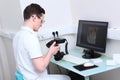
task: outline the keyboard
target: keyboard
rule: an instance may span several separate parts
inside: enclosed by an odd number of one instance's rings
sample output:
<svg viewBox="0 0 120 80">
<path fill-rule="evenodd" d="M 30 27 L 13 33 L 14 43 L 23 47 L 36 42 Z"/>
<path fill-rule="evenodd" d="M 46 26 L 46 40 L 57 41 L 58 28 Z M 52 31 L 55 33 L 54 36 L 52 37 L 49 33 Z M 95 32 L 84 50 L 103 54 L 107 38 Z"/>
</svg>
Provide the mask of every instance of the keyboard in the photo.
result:
<svg viewBox="0 0 120 80">
<path fill-rule="evenodd" d="M 75 64 L 82 64 L 88 62 L 89 60 L 77 57 L 70 54 L 66 55 L 64 55 L 63 59 L 61 59 Z"/>
</svg>

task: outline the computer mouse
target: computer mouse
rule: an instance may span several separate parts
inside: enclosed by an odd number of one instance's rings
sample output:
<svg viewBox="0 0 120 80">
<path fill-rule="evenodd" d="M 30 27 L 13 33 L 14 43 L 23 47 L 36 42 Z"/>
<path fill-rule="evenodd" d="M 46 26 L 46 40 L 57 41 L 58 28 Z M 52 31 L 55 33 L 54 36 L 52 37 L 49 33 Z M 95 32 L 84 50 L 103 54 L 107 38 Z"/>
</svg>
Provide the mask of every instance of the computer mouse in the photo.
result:
<svg viewBox="0 0 120 80">
<path fill-rule="evenodd" d="M 94 66 L 94 63 L 88 62 L 86 63 L 84 63 L 83 66 L 86 67 L 90 67 Z"/>
</svg>

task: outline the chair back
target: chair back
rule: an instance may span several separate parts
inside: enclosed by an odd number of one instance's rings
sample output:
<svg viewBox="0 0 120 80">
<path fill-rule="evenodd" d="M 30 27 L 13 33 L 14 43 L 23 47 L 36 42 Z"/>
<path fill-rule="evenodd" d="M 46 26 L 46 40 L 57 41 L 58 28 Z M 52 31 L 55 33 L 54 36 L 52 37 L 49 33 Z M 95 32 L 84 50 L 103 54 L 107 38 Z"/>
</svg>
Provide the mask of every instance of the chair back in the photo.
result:
<svg viewBox="0 0 120 80">
<path fill-rule="evenodd" d="M 15 74 L 15 76 L 16 80 L 23 80 L 23 76 L 20 72 L 16 71 Z"/>
</svg>

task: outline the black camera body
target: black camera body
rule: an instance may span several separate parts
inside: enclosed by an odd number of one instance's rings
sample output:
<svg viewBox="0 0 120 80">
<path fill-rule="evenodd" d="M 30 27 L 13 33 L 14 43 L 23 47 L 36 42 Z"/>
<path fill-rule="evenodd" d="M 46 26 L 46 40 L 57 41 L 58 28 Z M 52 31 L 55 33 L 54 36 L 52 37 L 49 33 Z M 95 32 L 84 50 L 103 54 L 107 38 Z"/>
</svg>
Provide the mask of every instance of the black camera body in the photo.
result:
<svg viewBox="0 0 120 80">
<path fill-rule="evenodd" d="M 66 41 L 65 49 L 65 53 L 64 52 L 60 52 L 60 50 L 54 55 L 54 59 L 57 61 L 61 60 L 65 54 L 69 54 L 68 53 L 68 50 L 67 49 L 68 43 L 66 39 L 64 38 L 59 38 L 58 36 L 58 32 L 56 30 L 57 38 L 55 38 L 55 32 L 53 32 L 54 39 L 48 42 L 46 45 L 48 48 L 54 43 L 52 42 L 56 42 L 55 46 L 57 46 L 59 44 L 65 43 Z"/>
</svg>

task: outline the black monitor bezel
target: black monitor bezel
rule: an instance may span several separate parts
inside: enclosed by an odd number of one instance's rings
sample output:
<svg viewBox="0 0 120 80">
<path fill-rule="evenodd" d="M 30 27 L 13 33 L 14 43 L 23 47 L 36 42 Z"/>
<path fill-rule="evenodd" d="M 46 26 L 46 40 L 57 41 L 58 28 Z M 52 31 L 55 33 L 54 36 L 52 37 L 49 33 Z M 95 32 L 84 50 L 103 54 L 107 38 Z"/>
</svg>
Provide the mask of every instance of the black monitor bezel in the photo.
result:
<svg viewBox="0 0 120 80">
<path fill-rule="evenodd" d="M 77 31 L 77 37 L 76 46 L 81 47 L 88 49 L 89 49 L 100 52 L 105 52 L 106 50 L 106 46 L 107 34 L 108 22 L 102 21 L 98 21 L 84 20 L 79 20 L 78 29 L 79 32 L 80 30 L 79 34 Z M 106 40 L 105 38 L 104 48 L 100 49 L 97 49 L 100 47 L 94 48 L 95 47 L 91 45 L 91 46 L 86 45 L 88 46 L 86 46 L 82 44 L 80 44 L 78 40 L 80 40 L 79 37 L 81 34 L 81 30 L 83 26 L 82 25 L 84 24 L 94 24 L 101 25 L 105 25 L 106 29 L 106 33 L 105 31 L 106 35 L 105 33 Z"/>
</svg>

